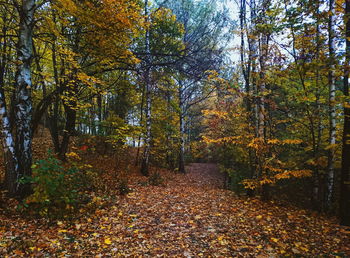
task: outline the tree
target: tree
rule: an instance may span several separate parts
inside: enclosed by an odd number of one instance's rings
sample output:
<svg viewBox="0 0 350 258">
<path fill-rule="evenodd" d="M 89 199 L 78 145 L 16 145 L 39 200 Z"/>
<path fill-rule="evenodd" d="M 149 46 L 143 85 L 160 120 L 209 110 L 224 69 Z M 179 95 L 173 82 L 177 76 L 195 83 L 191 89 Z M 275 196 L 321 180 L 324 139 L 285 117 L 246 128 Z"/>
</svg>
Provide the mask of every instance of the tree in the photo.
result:
<svg viewBox="0 0 350 258">
<path fill-rule="evenodd" d="M 18 32 L 17 55 L 17 66 L 15 78 L 15 92 L 13 105 L 15 132 L 16 133 L 15 142 L 12 134 L 10 121 L 8 115 L 5 96 L 4 85 L 1 85 L 1 90 L 0 95 L 2 123 L 3 144 L 5 155 L 6 172 L 5 179 L 6 187 L 10 195 L 23 197 L 30 192 L 30 186 L 27 184 L 19 184 L 22 177 L 31 175 L 32 155 L 31 147 L 32 143 L 31 119 L 32 105 L 31 93 L 32 89 L 31 68 L 31 63 L 33 55 L 32 49 L 33 45 L 34 13 L 37 7 L 34 0 L 25 0 L 20 4 L 16 1 L 13 2 L 18 12 L 19 19 Z"/>
<path fill-rule="evenodd" d="M 335 0 L 329 0 L 329 7 L 328 30 L 328 38 L 329 60 L 329 70 L 328 74 L 329 94 L 329 143 L 330 147 L 328 153 L 328 169 L 326 199 L 326 206 L 328 210 L 331 208 L 332 200 L 333 196 L 335 172 L 334 169 L 335 154 L 336 140 L 336 116 L 335 101 L 336 88 L 335 84 L 336 80 L 335 75 L 335 33 L 336 29 L 335 28 Z"/>
<path fill-rule="evenodd" d="M 68 0 L 51 3 L 44 8 L 43 13 L 47 16 L 42 22 L 43 37 L 42 42 L 49 46 L 45 48 L 52 58 L 52 64 L 45 64 L 47 68 L 53 75 L 54 81 L 50 84 L 55 86 L 47 96 L 38 103 L 37 114 L 35 121 L 37 125 L 46 109 L 49 109 L 48 116 L 50 130 L 56 153 L 64 160 L 72 136 L 77 134 L 76 125 L 80 114 L 87 114 L 84 109 L 92 110 L 93 100 L 96 96 L 99 100 L 99 118 L 101 118 L 102 104 L 102 94 L 115 86 L 114 73 L 118 71 L 131 69 L 138 61 L 129 49 L 133 39 L 138 33 L 137 23 L 140 10 L 137 1 L 88 1 L 84 2 Z M 95 121 L 91 118 L 92 124 L 84 124 L 83 127 L 95 132 Z M 63 136 L 60 141 L 59 134 Z M 100 126 L 103 121 L 99 121 Z"/>
<path fill-rule="evenodd" d="M 184 27 L 183 41 L 185 48 L 180 51 L 182 57 L 176 64 L 175 69 L 176 73 L 174 77 L 177 82 L 178 91 L 177 95 L 179 108 L 178 112 L 179 120 L 179 145 L 178 170 L 185 174 L 185 148 L 186 142 L 185 135 L 187 130 L 186 121 L 189 117 L 190 108 L 209 97 L 214 87 L 208 88 L 207 77 L 213 72 L 218 73 L 221 68 L 226 53 L 224 51 L 231 38 L 229 34 L 224 34 L 224 29 L 231 26 L 230 20 L 228 16 L 227 10 L 218 10 L 218 7 L 214 1 L 201 1 L 195 2 L 184 0 L 172 3 L 166 3 L 167 6 L 172 9 L 178 20 Z"/>
<path fill-rule="evenodd" d="M 346 45 L 345 51 L 344 74 L 343 82 L 344 84 L 344 89 L 343 89 L 345 97 L 344 106 L 344 111 L 343 138 L 341 172 L 340 195 L 340 220 L 342 225 L 350 226 L 350 158 L 349 160 L 350 154 L 350 107 L 349 82 L 350 60 L 350 1 L 346 0 L 345 3 L 344 22 L 345 20 L 345 39 Z"/>
<path fill-rule="evenodd" d="M 149 27 L 146 27 L 145 34 L 145 52 L 144 69 L 143 67 L 144 72 L 143 77 L 144 75 L 145 100 L 146 104 L 145 109 L 146 131 L 144 142 L 144 152 L 142 158 L 141 169 L 141 173 L 146 176 L 150 175 L 149 174 L 149 163 L 151 143 L 151 125 L 152 127 L 151 118 L 151 103 L 152 99 L 151 97 L 152 87 L 150 79 L 151 67 L 152 59 L 150 45 L 150 31 Z M 145 18 L 146 18 L 145 22 L 146 24 L 150 22 L 148 0 L 145 0 Z"/>
</svg>

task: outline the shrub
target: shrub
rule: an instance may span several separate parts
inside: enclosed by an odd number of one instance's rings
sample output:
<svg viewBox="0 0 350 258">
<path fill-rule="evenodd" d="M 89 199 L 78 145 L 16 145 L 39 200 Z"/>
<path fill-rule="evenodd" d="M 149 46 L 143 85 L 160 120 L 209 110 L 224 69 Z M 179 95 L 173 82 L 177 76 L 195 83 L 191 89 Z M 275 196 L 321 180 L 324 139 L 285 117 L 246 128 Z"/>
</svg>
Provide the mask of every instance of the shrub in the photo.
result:
<svg viewBox="0 0 350 258">
<path fill-rule="evenodd" d="M 154 186 L 158 186 L 163 184 L 164 183 L 164 179 L 163 178 L 159 172 L 153 172 L 150 176 L 148 180 L 149 184 Z"/>
<path fill-rule="evenodd" d="M 118 185 L 117 187 L 120 195 L 124 195 L 129 193 L 131 192 L 131 188 L 130 190 L 128 180 L 126 177 L 123 177 L 119 179 Z"/>
<path fill-rule="evenodd" d="M 27 198 L 26 198 L 23 205 L 26 207 L 32 206 L 38 209 L 40 215 L 51 215 L 55 212 L 59 213 L 74 210 L 78 202 L 78 193 L 89 185 L 91 181 L 90 179 L 93 175 L 81 166 L 77 166 L 77 164 L 67 164 L 67 166 L 63 166 L 62 162 L 49 153 L 49 157 L 46 159 L 39 160 L 32 165 L 33 172 L 31 177 L 26 177 L 21 179 L 22 183 L 32 183 L 33 193 Z"/>
</svg>

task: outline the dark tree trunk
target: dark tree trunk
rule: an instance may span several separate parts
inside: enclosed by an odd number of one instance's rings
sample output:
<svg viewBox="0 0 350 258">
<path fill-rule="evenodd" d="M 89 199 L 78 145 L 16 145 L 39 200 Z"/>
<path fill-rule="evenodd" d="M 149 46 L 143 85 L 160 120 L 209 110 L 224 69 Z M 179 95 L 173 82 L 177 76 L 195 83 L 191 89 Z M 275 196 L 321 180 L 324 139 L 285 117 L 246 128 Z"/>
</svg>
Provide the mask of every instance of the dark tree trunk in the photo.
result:
<svg viewBox="0 0 350 258">
<path fill-rule="evenodd" d="M 145 110 L 146 130 L 146 134 L 144 138 L 144 151 L 142 159 L 141 168 L 141 172 L 144 176 L 148 176 L 149 174 L 149 163 L 151 144 L 151 92 L 149 82 L 148 80 L 149 78 L 149 71 L 145 73 L 148 74 L 148 77 L 146 74 L 146 105 Z"/>
<path fill-rule="evenodd" d="M 64 161 L 66 160 L 66 154 L 68 150 L 69 145 L 70 137 L 74 135 L 75 131 L 76 115 L 76 110 L 70 106 L 73 105 L 73 107 L 74 107 L 76 103 L 73 103 L 70 105 L 64 105 L 66 114 L 66 121 L 65 128 L 62 141 L 59 152 L 59 158 Z"/>
<path fill-rule="evenodd" d="M 150 33 L 149 29 L 146 29 L 145 42 L 145 49 L 146 53 L 145 68 L 144 74 L 145 86 L 146 96 L 145 94 L 146 102 L 145 112 L 146 128 L 146 133 L 144 139 L 144 151 L 142 159 L 141 168 L 141 173 L 145 176 L 149 176 L 149 165 L 151 145 L 151 96 L 152 98 L 151 91 L 151 84 L 150 80 L 151 64 L 150 40 Z M 145 0 L 145 12 L 146 20 L 148 23 L 149 19 L 148 0 Z"/>
<path fill-rule="evenodd" d="M 52 45 L 52 63 L 53 67 L 54 77 L 56 88 L 56 93 L 54 96 L 53 101 L 54 99 L 52 114 L 48 117 L 49 123 L 49 128 L 54 147 L 55 154 L 60 152 L 59 133 L 58 127 L 59 111 L 59 93 L 62 93 L 63 88 L 61 84 L 60 86 L 60 82 L 58 72 L 57 61 L 56 46 L 55 41 Z M 55 22 L 55 16 L 53 13 L 54 20 Z"/>
<path fill-rule="evenodd" d="M 180 138 L 180 143 L 179 160 L 179 168 L 178 168 L 180 173 L 185 173 L 185 160 L 184 156 L 185 152 L 185 130 L 184 117 L 182 113 L 182 111 L 179 112 L 181 112 L 180 117 Z"/>
<path fill-rule="evenodd" d="M 99 135 L 103 135 L 102 118 L 102 101 L 103 97 L 102 94 L 99 93 L 97 96 L 97 108 L 98 124 L 98 133 Z"/>
</svg>

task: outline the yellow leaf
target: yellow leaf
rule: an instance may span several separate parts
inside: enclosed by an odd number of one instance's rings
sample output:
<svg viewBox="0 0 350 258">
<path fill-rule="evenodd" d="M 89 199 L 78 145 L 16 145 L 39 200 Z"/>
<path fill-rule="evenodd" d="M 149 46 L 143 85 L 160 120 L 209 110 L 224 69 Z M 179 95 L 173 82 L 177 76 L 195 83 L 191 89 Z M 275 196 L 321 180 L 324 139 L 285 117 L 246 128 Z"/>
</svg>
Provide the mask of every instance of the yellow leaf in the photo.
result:
<svg viewBox="0 0 350 258">
<path fill-rule="evenodd" d="M 309 252 L 309 249 L 305 247 L 303 247 L 299 248 L 305 252 Z"/>
<path fill-rule="evenodd" d="M 104 243 L 110 245 L 112 243 L 110 239 L 111 238 L 106 238 L 104 241 Z"/>
<path fill-rule="evenodd" d="M 256 219 L 262 219 L 262 217 L 263 216 L 260 215 L 256 216 Z"/>
<path fill-rule="evenodd" d="M 280 240 L 276 238 L 271 238 L 272 241 L 276 243 Z"/>
</svg>

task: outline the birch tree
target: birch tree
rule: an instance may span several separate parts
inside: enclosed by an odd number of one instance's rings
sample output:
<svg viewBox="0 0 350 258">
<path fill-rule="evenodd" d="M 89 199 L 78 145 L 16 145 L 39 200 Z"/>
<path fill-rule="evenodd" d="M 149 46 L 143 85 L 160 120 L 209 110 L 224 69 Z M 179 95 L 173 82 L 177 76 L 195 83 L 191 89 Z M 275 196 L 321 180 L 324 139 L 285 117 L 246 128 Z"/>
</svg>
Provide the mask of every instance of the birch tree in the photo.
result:
<svg viewBox="0 0 350 258">
<path fill-rule="evenodd" d="M 24 176 L 31 176 L 32 154 L 31 150 L 32 142 L 32 132 L 31 128 L 32 110 L 31 87 L 32 89 L 31 70 L 31 64 L 33 53 L 33 42 L 34 14 L 36 9 L 35 0 L 24 0 L 20 3 L 14 0 L 13 3 L 18 12 L 19 20 L 17 50 L 17 65 L 15 79 L 14 113 L 15 137 L 12 133 L 4 89 L 4 80 L 1 81 L 0 98 L 0 111 L 2 126 L 3 144 L 6 168 L 5 183 L 7 189 L 10 195 L 22 197 L 30 192 L 30 185 L 20 184 L 19 180 Z"/>
<path fill-rule="evenodd" d="M 329 60 L 328 85 L 329 87 L 329 140 L 328 161 L 328 175 L 327 180 L 326 203 L 327 210 L 331 207 L 333 194 L 334 182 L 335 175 L 334 174 L 335 147 L 336 143 L 336 121 L 335 98 L 335 94 L 336 90 L 335 83 L 335 33 L 335 0 L 329 0 L 329 6 L 328 29 L 328 38 Z"/>
</svg>

